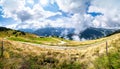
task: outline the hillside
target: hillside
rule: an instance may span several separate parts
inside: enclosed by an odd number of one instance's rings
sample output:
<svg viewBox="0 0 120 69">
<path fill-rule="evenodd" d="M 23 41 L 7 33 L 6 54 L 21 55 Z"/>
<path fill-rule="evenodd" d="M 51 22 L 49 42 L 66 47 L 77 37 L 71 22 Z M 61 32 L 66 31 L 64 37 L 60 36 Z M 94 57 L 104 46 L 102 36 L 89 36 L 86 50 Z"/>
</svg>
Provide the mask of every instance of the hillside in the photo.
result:
<svg viewBox="0 0 120 69">
<path fill-rule="evenodd" d="M 17 30 L 13 30 L 8 28 L 2 27 L 0 27 L 0 37 L 2 37 L 2 38 L 16 41 L 28 42 L 32 43 L 43 44 L 52 45 L 50 44 L 54 45 L 58 44 L 63 40 L 65 39 L 54 37 L 46 37 L 38 36 L 34 34 L 27 33 Z"/>
<path fill-rule="evenodd" d="M 119 63 L 120 51 L 120 44 L 119 46 L 120 40 L 120 33 L 112 35 L 111 36 L 102 38 L 100 39 L 84 41 L 80 42 L 81 41 L 73 41 L 65 40 L 60 38 L 52 37 L 34 37 L 34 39 L 31 37 L 23 37 L 23 35 L 21 36 L 20 35 L 16 37 L 17 36 L 12 36 L 12 33 L 10 37 L 7 36 L 7 38 L 4 37 L 6 39 L 2 39 L 3 37 L 0 37 L 0 56 L 1 54 L 0 61 L 0 68 L 3 69 L 102 69 L 111 69 L 109 68 L 119 69 L 120 67 L 119 68 L 120 61 Z M 53 44 L 46 44 L 33 42 L 35 41 L 46 41 L 45 43 L 52 41 Z M 107 40 L 108 47 L 108 51 L 109 55 L 106 54 L 106 42 Z M 62 44 L 57 44 L 60 43 L 61 43 L 61 41 L 66 42 Z M 2 45 L 3 47 L 4 50 L 2 50 Z M 28 39 L 28 41 L 24 41 L 27 39 Z M 57 43 L 54 41 L 59 41 Z M 23 39 L 21 41 L 20 37 L 21 38 Z M 31 35 L 33 34 L 28 34 Z M 55 42 L 56 44 L 54 45 Z M 12 31 L 14 31 L 13 29 Z M 3 55 L 2 53 L 3 51 Z M 3 34 L 3 31 L 2 32 Z"/>
<path fill-rule="evenodd" d="M 1 37 L 3 37 L 3 38 L 15 41 L 27 42 L 31 43 L 42 44 L 52 46 L 57 46 L 55 45 L 60 46 L 81 46 L 93 44 L 97 42 L 105 41 L 107 38 L 103 38 L 95 40 L 91 40 L 81 41 L 82 42 L 76 41 L 66 40 L 61 38 L 55 37 L 47 37 L 39 36 L 32 34 L 27 33 L 16 30 L 9 29 L 7 28 L 1 27 L 1 31 L 0 34 L 1 32 Z"/>
<path fill-rule="evenodd" d="M 79 36 L 79 38 L 83 38 L 88 40 L 93 39 L 104 37 L 114 32 L 116 30 L 114 29 L 110 29 L 100 28 L 96 28 L 90 27 L 86 29 L 78 34 L 73 33 L 75 32 L 75 29 L 73 28 L 68 28 L 54 27 L 44 27 L 46 28 L 42 28 L 38 29 L 35 31 L 33 33 L 40 36 L 54 36 L 66 38 L 72 40 L 74 40 L 73 37 L 75 35 Z M 21 31 L 25 31 L 27 30 L 23 30 Z"/>
<path fill-rule="evenodd" d="M 36 35 L 27 33 L 17 30 L 13 30 L 8 28 L 2 27 L 0 27 L 0 37 L 14 37 L 12 36 L 17 37 L 27 37 L 25 38 L 29 37 L 27 38 L 34 37 L 38 37 Z"/>
<path fill-rule="evenodd" d="M 120 33 L 120 29 L 117 30 L 112 33 L 106 36 L 110 36 L 115 34 Z"/>
</svg>

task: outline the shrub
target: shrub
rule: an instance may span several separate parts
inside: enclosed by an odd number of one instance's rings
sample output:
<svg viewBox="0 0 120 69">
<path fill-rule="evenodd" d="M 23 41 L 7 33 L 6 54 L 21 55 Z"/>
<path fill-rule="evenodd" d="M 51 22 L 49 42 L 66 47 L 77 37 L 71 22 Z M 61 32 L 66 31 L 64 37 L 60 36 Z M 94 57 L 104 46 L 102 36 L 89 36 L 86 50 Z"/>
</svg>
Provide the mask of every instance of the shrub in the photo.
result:
<svg viewBox="0 0 120 69">
<path fill-rule="evenodd" d="M 3 69 L 4 67 L 4 65 L 2 61 L 0 59 L 0 69 Z"/>
<path fill-rule="evenodd" d="M 57 58 L 52 57 L 46 57 L 44 60 L 44 62 L 51 63 L 52 64 L 60 62 L 56 59 Z"/>
<path fill-rule="evenodd" d="M 77 62 L 70 63 L 72 62 L 70 61 L 65 61 L 57 68 L 60 69 L 81 69 L 81 64 Z"/>
<path fill-rule="evenodd" d="M 5 59 L 6 58 L 9 58 L 10 56 L 8 52 L 4 51 L 3 55 Z"/>
</svg>

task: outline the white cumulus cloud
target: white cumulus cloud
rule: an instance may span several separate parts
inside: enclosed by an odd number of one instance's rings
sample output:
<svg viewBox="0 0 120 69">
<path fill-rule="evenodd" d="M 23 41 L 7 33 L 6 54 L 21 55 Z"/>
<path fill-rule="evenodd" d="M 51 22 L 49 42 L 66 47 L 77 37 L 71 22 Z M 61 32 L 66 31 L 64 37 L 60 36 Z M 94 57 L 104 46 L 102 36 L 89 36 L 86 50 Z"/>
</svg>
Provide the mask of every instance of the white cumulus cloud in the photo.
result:
<svg viewBox="0 0 120 69">
<path fill-rule="evenodd" d="M 46 27 L 44 26 L 49 25 L 53 27 L 68 27 L 75 28 L 75 34 L 79 34 L 80 32 L 84 30 L 88 27 L 101 27 L 105 28 L 116 27 L 120 27 L 120 8 L 119 10 L 120 4 L 120 0 L 38 0 L 38 3 L 35 2 L 35 0 L 0 0 L 0 6 L 1 6 L 3 10 L 1 11 L 5 14 L 2 15 L 4 19 L 5 18 L 10 18 L 14 19 L 17 23 L 12 23 L 14 24 L 9 25 L 9 27 L 20 28 L 31 28 L 36 29 L 42 27 Z M 46 5 L 48 7 L 49 5 L 50 4 L 58 4 L 56 5 L 50 5 L 53 7 L 58 6 L 58 11 L 56 12 L 54 12 L 46 10 L 45 9 Z M 95 17 L 87 13 L 94 13 L 92 12 L 97 13 L 102 13 L 102 15 L 95 16 Z M 47 19 L 50 17 L 55 16 L 58 15 L 61 17 L 54 17 L 56 18 L 55 20 Z M 30 3 L 29 4 L 29 5 L 26 4 Z M 46 8 L 49 9 L 51 9 L 50 8 Z M 51 10 L 53 10 L 52 8 Z"/>
</svg>

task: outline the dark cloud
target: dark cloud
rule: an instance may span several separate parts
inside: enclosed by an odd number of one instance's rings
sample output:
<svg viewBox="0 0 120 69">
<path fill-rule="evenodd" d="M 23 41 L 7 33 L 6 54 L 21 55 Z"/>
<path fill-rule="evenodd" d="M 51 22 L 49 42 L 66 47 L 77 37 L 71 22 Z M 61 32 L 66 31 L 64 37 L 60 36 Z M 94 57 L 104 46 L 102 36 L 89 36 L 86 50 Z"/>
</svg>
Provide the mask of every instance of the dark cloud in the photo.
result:
<svg viewBox="0 0 120 69">
<path fill-rule="evenodd" d="M 32 15 L 26 11 L 22 10 L 23 11 L 17 12 L 17 17 L 23 22 L 32 18 Z"/>
</svg>

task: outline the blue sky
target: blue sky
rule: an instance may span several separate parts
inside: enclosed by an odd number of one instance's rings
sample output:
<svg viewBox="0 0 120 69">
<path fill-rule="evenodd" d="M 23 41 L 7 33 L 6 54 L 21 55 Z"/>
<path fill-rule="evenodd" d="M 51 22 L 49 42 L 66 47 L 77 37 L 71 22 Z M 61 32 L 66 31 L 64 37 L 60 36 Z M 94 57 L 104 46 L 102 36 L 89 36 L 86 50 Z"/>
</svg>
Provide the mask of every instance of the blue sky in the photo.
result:
<svg viewBox="0 0 120 69">
<path fill-rule="evenodd" d="M 0 26 L 3 26 L 11 28 L 16 29 L 30 28 L 35 29 L 47 26 L 48 25 L 52 26 L 53 27 L 64 27 L 68 28 L 69 27 L 74 28 L 78 31 L 81 31 L 85 29 L 85 28 L 92 27 L 112 28 L 116 27 L 120 27 L 120 11 L 119 7 L 120 5 L 120 1 L 118 0 L 8 0 L 0 0 Z M 112 12 L 109 11 L 113 10 L 112 11 Z"/>
</svg>

